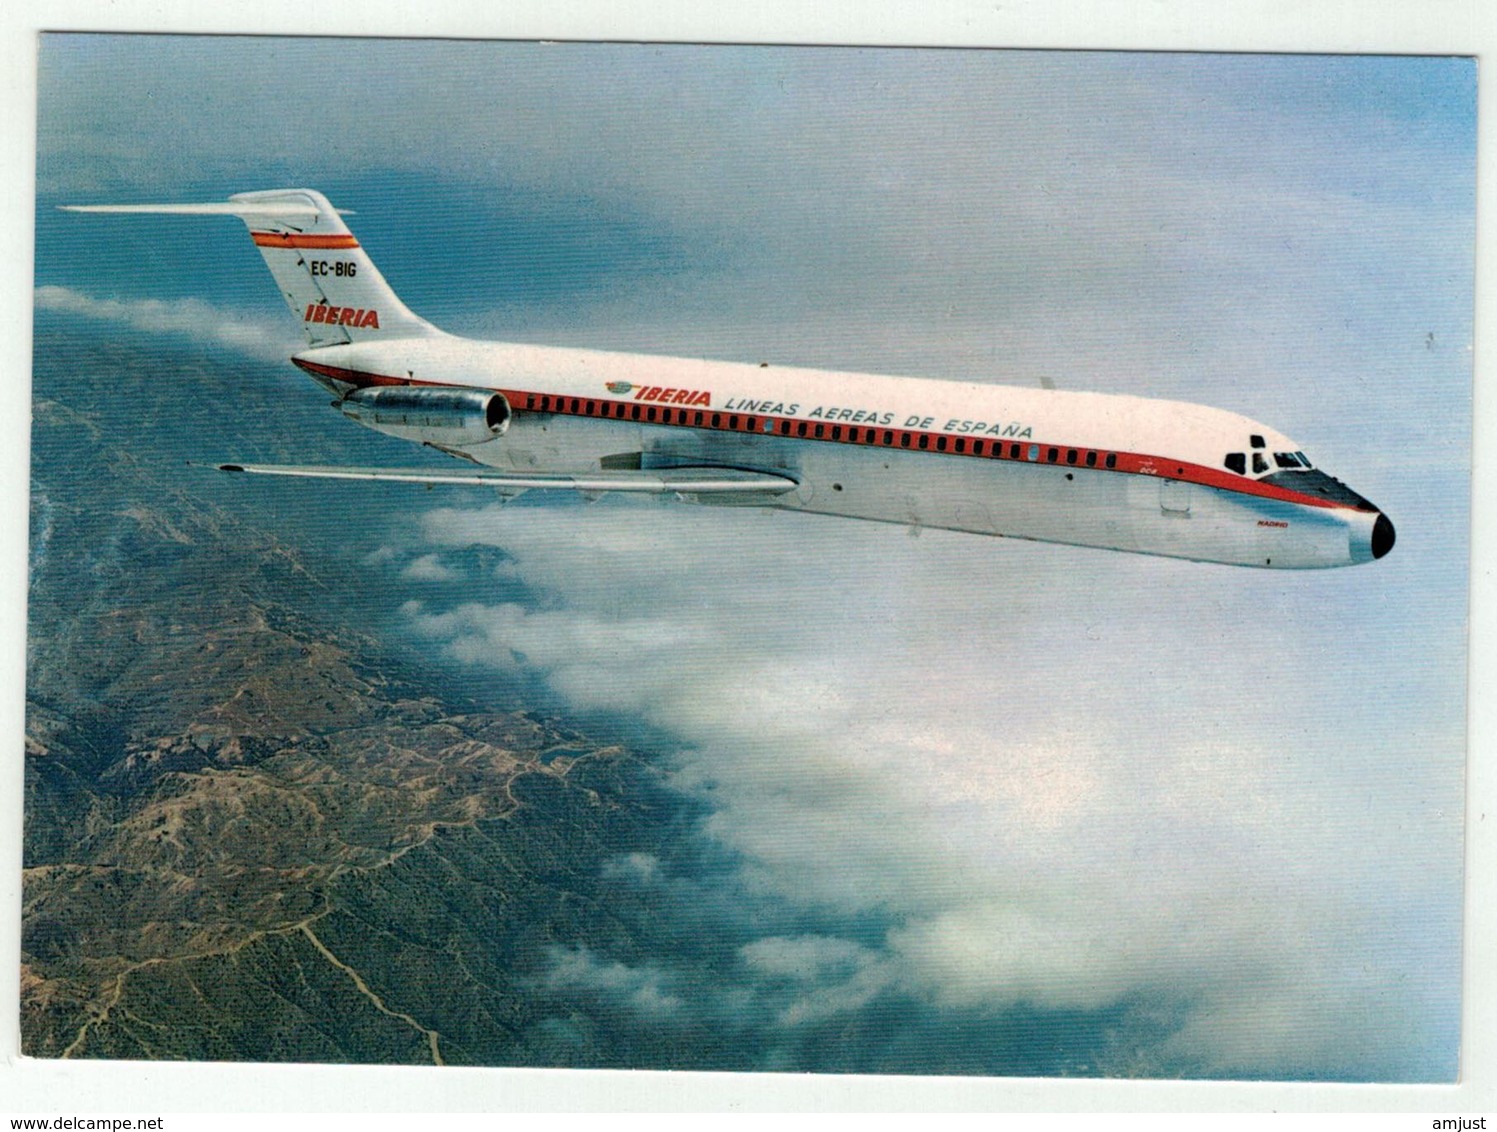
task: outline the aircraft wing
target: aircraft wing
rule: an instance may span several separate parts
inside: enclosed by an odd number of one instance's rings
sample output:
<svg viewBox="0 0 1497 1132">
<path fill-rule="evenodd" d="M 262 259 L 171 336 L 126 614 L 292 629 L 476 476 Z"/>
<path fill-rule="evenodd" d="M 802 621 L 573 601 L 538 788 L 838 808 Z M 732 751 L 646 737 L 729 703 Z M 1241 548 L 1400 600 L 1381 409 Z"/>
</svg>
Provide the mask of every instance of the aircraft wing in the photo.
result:
<svg viewBox="0 0 1497 1132">
<path fill-rule="evenodd" d="M 776 496 L 795 490 L 798 482 L 786 476 L 724 467 L 678 467 L 647 469 L 607 470 L 583 473 L 540 473 L 520 474 L 460 469 L 448 469 L 218 464 L 219 471 L 280 476 L 433 484 L 486 486 L 514 493 L 529 490 L 565 490 L 586 493 L 622 492 L 645 494 Z"/>
</svg>

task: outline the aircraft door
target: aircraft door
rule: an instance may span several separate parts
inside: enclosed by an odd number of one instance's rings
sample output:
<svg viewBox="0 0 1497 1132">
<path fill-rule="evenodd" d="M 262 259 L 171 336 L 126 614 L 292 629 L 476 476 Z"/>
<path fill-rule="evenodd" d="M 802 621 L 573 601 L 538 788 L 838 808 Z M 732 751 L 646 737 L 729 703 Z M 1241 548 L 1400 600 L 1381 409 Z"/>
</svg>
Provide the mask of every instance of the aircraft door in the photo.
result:
<svg viewBox="0 0 1497 1132">
<path fill-rule="evenodd" d="M 1188 517 L 1191 509 L 1191 500 L 1190 496 L 1191 486 L 1188 482 L 1166 478 L 1160 480 L 1160 507 L 1167 516 Z"/>
</svg>

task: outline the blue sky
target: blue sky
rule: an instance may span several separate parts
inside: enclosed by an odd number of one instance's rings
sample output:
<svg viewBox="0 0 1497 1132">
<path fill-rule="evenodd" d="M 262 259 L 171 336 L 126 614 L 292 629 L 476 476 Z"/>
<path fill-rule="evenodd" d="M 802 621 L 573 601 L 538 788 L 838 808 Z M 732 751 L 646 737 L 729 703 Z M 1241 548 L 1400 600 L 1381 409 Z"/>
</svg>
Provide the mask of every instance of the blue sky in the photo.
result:
<svg viewBox="0 0 1497 1132">
<path fill-rule="evenodd" d="M 673 780 L 715 810 L 701 834 L 735 858 L 744 891 L 827 918 L 826 931 L 745 945 L 746 987 L 797 959 L 806 976 L 781 1025 L 856 1012 L 893 993 L 956 1011 L 1100 1011 L 1144 1000 L 1189 1005 L 1142 1062 L 1152 1072 L 1448 1081 L 1458 1052 L 1475 164 L 1475 64 L 1451 59 L 887 51 L 51 37 L 42 46 L 37 168 L 37 304 L 52 315 L 180 343 L 184 328 L 263 359 L 295 349 L 296 332 L 242 229 L 232 223 L 64 217 L 58 202 L 215 199 L 231 192 L 304 183 L 328 193 L 409 306 L 450 330 L 478 336 L 1057 386 L 1197 400 L 1267 420 L 1392 516 L 1400 541 L 1387 560 L 1348 571 L 1290 576 L 789 516 L 638 505 L 493 509 L 458 500 L 381 521 L 368 560 L 411 588 L 402 631 L 476 673 L 525 671 L 576 712 L 627 716 L 670 738 Z M 622 977 L 612 956 L 557 955 L 557 979 L 670 994 L 674 956 L 658 955 Z M 458 558 L 471 545 L 499 546 L 520 601 L 478 602 Z M 876 913 L 889 928 L 873 940 L 834 930 Z"/>
</svg>

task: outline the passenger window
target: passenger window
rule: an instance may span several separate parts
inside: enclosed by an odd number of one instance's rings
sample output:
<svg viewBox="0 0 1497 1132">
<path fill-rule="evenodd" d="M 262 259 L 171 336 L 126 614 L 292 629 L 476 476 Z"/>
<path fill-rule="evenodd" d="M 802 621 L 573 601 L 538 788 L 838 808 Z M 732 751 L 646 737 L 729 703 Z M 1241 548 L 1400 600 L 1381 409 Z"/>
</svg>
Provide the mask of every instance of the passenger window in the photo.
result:
<svg viewBox="0 0 1497 1132">
<path fill-rule="evenodd" d="M 907 432 L 900 432 L 900 446 L 907 448 L 910 446 L 910 434 Z"/>
<path fill-rule="evenodd" d="M 1114 469 L 1116 466 L 1116 454 L 1112 453 L 1107 453 L 1105 460 L 1105 467 L 1109 469 Z"/>
<path fill-rule="evenodd" d="M 1022 446 L 1016 443 L 1010 445 L 1009 457 L 1016 460 L 1021 458 Z"/>
<path fill-rule="evenodd" d="M 657 411 L 656 407 L 652 406 L 647 411 L 647 417 L 650 422 L 655 422 L 657 418 Z"/>
<path fill-rule="evenodd" d="M 841 441 L 841 426 L 832 426 L 831 433 L 831 439 L 834 441 Z"/>
<path fill-rule="evenodd" d="M 1058 449 L 1054 448 L 1049 448 L 1047 454 L 1047 461 L 1050 463 L 1055 463 L 1058 461 L 1059 455 Z"/>
<path fill-rule="evenodd" d="M 892 446 L 894 442 L 893 437 L 893 431 L 886 430 L 883 435 L 883 442 L 885 446 Z"/>
<path fill-rule="evenodd" d="M 936 445 L 937 451 L 945 451 L 947 447 L 947 438 L 943 436 L 937 438 Z"/>
<path fill-rule="evenodd" d="M 711 427 L 716 428 L 721 428 L 721 414 L 714 413 L 711 418 Z"/>
<path fill-rule="evenodd" d="M 1230 470 L 1241 475 L 1246 475 L 1246 458 L 1244 453 L 1232 453 L 1227 455 L 1224 461 L 1224 465 Z"/>
<path fill-rule="evenodd" d="M 982 456 L 984 451 L 984 441 L 980 440 L 975 440 L 973 443 L 972 449 L 973 455 Z"/>
<path fill-rule="evenodd" d="M 919 436 L 918 445 L 920 449 L 928 449 L 929 445 L 929 437 L 926 433 Z"/>
<path fill-rule="evenodd" d="M 1085 462 L 1088 467 L 1095 467 L 1097 460 L 1097 453 L 1094 451 L 1088 451 L 1085 458 Z"/>
<path fill-rule="evenodd" d="M 1072 449 L 1067 451 L 1066 458 L 1067 465 L 1076 465 L 1078 455 L 1077 450 Z"/>
<path fill-rule="evenodd" d="M 819 423 L 814 426 L 814 437 L 817 439 L 822 439 L 825 435 L 825 426 Z"/>
<path fill-rule="evenodd" d="M 732 430 L 737 430 L 739 426 L 739 418 L 736 414 L 729 416 L 729 428 Z"/>
<path fill-rule="evenodd" d="M 1028 461 L 1033 462 L 1037 460 L 1039 455 L 1039 446 L 1032 444 L 1029 447 L 1027 457 Z"/>
<path fill-rule="evenodd" d="M 637 421 L 640 419 L 641 411 L 641 407 L 637 404 L 630 405 L 630 415 L 633 420 Z"/>
<path fill-rule="evenodd" d="M 964 439 L 959 438 L 954 441 L 954 448 L 956 453 L 960 454 L 965 452 L 965 447 L 966 443 Z"/>
</svg>

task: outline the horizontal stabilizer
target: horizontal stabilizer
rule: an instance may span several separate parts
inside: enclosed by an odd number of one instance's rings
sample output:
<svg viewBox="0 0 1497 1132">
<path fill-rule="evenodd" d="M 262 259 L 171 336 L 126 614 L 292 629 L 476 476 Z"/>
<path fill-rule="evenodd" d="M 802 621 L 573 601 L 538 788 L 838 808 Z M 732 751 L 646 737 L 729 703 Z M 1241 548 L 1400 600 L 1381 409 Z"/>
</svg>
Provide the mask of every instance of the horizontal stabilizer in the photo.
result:
<svg viewBox="0 0 1497 1132">
<path fill-rule="evenodd" d="M 796 490 L 797 481 L 780 475 L 720 467 L 683 467 L 579 473 L 543 473 L 521 474 L 453 469 L 218 464 L 220 471 L 279 476 L 434 484 L 486 486 L 512 492 L 532 490 L 562 490 L 589 493 L 619 492 L 645 494 L 730 495 L 737 494 L 776 496 Z"/>
<path fill-rule="evenodd" d="M 295 218 L 306 218 L 318 216 L 321 210 L 311 202 L 268 202 L 254 203 L 227 201 L 206 203 L 70 205 L 59 206 L 61 210 L 86 213 L 206 215 L 225 215 L 238 217 Z M 347 210 L 334 210 L 343 215 L 351 215 Z"/>
</svg>

